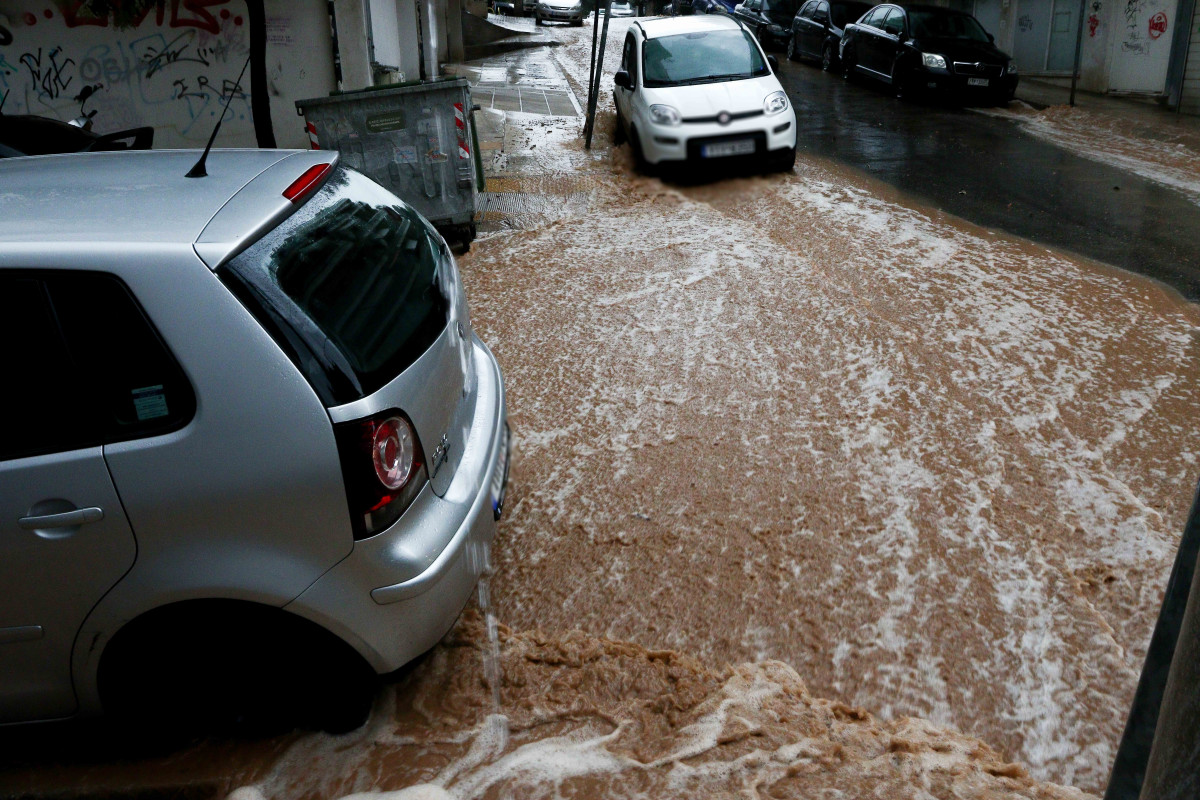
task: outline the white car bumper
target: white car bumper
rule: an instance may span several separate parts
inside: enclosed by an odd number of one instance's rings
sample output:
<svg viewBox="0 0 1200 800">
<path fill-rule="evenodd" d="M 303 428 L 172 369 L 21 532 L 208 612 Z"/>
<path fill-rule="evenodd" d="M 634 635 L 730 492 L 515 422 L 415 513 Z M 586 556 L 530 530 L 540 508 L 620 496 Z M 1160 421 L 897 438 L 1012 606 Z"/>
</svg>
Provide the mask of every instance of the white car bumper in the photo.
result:
<svg viewBox="0 0 1200 800">
<path fill-rule="evenodd" d="M 660 125 L 645 121 L 639 125 L 638 134 L 644 157 L 648 163 L 695 161 L 716 163 L 734 156 L 765 158 L 770 154 L 795 148 L 796 142 L 796 117 L 791 105 L 782 112 L 771 115 L 760 113 L 754 116 L 733 120 L 724 125 L 715 121 L 687 122 L 672 126 Z M 749 147 L 748 142 L 755 143 L 752 152 L 742 152 Z"/>
</svg>

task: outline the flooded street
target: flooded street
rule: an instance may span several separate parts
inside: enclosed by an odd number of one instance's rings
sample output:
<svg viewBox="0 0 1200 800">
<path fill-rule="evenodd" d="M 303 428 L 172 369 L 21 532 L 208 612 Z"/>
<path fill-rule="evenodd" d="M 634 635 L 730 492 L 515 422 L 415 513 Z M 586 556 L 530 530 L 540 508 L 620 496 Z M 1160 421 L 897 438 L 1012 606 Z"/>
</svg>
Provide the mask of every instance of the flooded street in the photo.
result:
<svg viewBox="0 0 1200 800">
<path fill-rule="evenodd" d="M 1161 283 L 953 217 L 869 175 L 802 150 L 794 172 L 681 186 L 634 174 L 628 146 L 612 148 L 611 82 L 626 22 L 613 23 L 594 150 L 583 150 L 580 117 L 480 111 L 480 126 L 493 125 L 486 232 L 459 261 L 475 328 L 504 368 L 514 448 L 507 507 L 490 557 L 493 567 L 455 631 L 384 690 L 366 727 L 347 735 L 294 734 L 244 749 L 206 741 L 153 767 L 165 774 L 203 774 L 212 794 L 244 800 L 386 796 L 398 800 L 537 798 L 1086 798 L 1103 791 L 1200 468 L 1200 310 Z M 56 783 L 121 785 L 121 772 L 154 771 L 138 764 L 18 764 L 0 773 L 4 794 L 44 794 Z M 553 30 L 564 44 L 537 57 L 583 100 L 592 28 Z"/>
</svg>

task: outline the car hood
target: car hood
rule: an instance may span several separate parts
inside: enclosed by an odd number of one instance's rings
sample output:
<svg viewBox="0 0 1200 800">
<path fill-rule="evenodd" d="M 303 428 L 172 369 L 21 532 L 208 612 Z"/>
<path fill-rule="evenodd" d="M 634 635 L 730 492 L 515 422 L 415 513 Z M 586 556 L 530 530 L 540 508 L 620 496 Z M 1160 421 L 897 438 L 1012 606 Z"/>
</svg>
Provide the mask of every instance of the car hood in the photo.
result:
<svg viewBox="0 0 1200 800">
<path fill-rule="evenodd" d="M 683 117 L 713 116 L 721 112 L 740 113 L 762 109 L 764 100 L 771 93 L 783 89 L 773 74 L 756 78 L 677 87 L 645 88 L 644 95 L 648 104 L 667 104 L 678 110 Z"/>
<path fill-rule="evenodd" d="M 913 45 L 922 52 L 940 54 L 953 61 L 996 63 L 1007 63 L 1011 57 L 990 43 L 958 39 L 934 38 L 926 38 L 918 40 L 914 40 Z"/>
</svg>

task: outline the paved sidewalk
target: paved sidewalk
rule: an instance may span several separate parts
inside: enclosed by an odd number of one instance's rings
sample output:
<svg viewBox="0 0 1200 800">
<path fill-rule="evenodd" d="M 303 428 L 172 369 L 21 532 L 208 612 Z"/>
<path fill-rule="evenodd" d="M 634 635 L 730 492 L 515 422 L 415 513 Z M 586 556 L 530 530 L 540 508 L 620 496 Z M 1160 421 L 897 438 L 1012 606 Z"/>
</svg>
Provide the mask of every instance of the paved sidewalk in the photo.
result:
<svg viewBox="0 0 1200 800">
<path fill-rule="evenodd" d="M 1154 126 L 1170 126 L 1171 130 L 1189 132 L 1200 135 L 1200 116 L 1181 115 L 1152 100 L 1095 93 L 1076 90 L 1075 106 L 1090 112 L 1122 118 L 1145 125 Z M 1049 81 L 1022 77 L 1015 98 L 1039 109 L 1070 104 L 1070 87 Z"/>
</svg>

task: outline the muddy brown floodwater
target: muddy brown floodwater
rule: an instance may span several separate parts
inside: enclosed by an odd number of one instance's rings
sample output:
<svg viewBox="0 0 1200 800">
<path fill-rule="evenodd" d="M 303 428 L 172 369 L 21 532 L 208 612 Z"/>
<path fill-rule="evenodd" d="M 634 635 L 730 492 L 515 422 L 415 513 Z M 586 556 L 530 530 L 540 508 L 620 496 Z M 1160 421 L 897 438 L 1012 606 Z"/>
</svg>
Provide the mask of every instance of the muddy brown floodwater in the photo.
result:
<svg viewBox="0 0 1200 800">
<path fill-rule="evenodd" d="M 499 620 L 515 630 L 572 631 L 689 653 L 710 667 L 775 659 L 796 670 L 816 695 L 866 708 L 888 720 L 911 715 L 979 737 L 1041 778 L 1100 792 L 1104 786 L 1197 474 L 1200 433 L 1191 422 L 1200 403 L 1196 309 L 1156 283 L 955 220 L 834 165 L 802 160 L 793 174 L 682 188 L 630 174 L 626 147 L 599 162 L 563 143 L 562 162 L 594 174 L 591 210 L 482 241 L 462 262 L 477 326 L 505 367 L 517 447 L 509 518 L 498 541 L 493 595 Z"/>
</svg>

